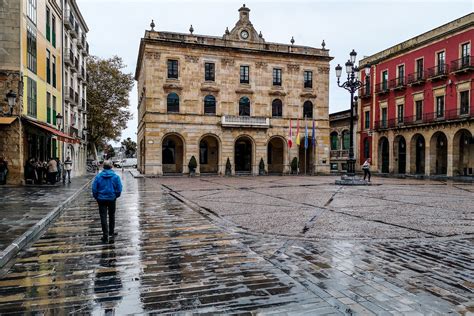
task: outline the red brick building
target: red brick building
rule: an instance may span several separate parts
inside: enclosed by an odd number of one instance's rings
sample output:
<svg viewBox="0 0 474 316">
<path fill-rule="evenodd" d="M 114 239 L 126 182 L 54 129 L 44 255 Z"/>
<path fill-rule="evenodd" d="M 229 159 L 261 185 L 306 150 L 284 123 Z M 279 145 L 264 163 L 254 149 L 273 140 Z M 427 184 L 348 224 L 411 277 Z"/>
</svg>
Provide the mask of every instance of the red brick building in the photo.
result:
<svg viewBox="0 0 474 316">
<path fill-rule="evenodd" d="M 361 77 L 366 84 L 360 91 L 359 104 L 360 123 L 358 128 L 359 158 L 360 164 L 368 157 L 372 157 L 374 170 L 384 173 L 453 176 L 473 175 L 474 163 L 474 117 L 473 94 L 474 63 L 472 52 L 472 44 L 474 37 L 474 13 L 465 16 L 363 59 L 360 62 L 361 70 L 366 63 L 371 65 L 370 79 L 362 70 Z"/>
</svg>

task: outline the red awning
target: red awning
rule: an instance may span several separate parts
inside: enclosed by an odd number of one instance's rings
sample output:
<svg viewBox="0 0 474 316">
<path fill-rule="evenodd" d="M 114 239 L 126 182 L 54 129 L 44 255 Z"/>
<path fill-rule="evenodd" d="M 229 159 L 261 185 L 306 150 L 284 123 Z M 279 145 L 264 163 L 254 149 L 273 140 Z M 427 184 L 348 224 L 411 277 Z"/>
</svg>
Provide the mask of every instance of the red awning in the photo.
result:
<svg viewBox="0 0 474 316">
<path fill-rule="evenodd" d="M 26 119 L 27 122 L 48 132 L 56 136 L 57 136 L 58 140 L 69 143 L 80 143 L 80 140 L 72 137 L 66 134 L 47 125 L 42 124 L 31 120 L 30 119 Z"/>
</svg>

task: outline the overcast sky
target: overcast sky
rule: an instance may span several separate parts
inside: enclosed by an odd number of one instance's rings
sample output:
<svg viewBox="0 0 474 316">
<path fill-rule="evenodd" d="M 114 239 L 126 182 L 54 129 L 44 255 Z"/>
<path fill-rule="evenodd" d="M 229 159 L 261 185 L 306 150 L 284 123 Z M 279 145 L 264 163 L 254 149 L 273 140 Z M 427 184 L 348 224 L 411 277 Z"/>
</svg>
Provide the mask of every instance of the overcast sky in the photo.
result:
<svg viewBox="0 0 474 316">
<path fill-rule="evenodd" d="M 244 3 L 251 9 L 250 19 L 257 31 L 262 31 L 265 41 L 284 43 L 289 43 L 293 35 L 297 45 L 320 47 L 323 38 L 331 55 L 335 59 L 331 62 L 329 107 L 330 113 L 348 109 L 349 105 L 349 94 L 344 90 L 337 87 L 334 68 L 338 63 L 343 64 L 348 58 L 349 53 L 353 48 L 358 52 L 358 57 L 368 56 L 474 11 L 474 0 L 442 0 L 421 1 L 399 0 L 349 0 L 285 1 L 251 0 Z M 89 27 L 88 39 L 91 54 L 104 58 L 117 55 L 123 58 L 129 72 L 134 73 L 140 40 L 153 18 L 156 25 L 155 30 L 182 32 L 187 33 L 192 23 L 196 34 L 222 36 L 227 26 L 231 29 L 238 20 L 238 9 L 243 5 L 242 1 L 223 0 L 219 1 L 151 0 L 76 0 Z M 137 119 L 137 92 L 135 87 L 130 95 L 131 111 L 135 115 L 122 135 L 122 139 L 129 137 L 136 141 Z"/>
</svg>

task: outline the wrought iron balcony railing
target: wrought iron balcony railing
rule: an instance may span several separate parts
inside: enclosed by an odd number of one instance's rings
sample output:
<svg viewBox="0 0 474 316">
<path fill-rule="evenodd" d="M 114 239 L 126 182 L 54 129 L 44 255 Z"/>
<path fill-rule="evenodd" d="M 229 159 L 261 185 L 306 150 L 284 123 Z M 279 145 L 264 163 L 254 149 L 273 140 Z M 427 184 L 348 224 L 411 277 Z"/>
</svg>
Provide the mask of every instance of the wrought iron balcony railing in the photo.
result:
<svg viewBox="0 0 474 316">
<path fill-rule="evenodd" d="M 365 85 L 360 89 L 360 91 L 359 98 L 363 99 L 371 97 L 371 88 L 369 84 L 369 86 Z"/>
<path fill-rule="evenodd" d="M 423 71 L 418 71 L 420 72 L 415 72 L 408 75 L 407 78 L 407 84 L 412 85 L 412 86 L 424 84 L 426 80 L 425 72 Z"/>
<path fill-rule="evenodd" d="M 389 82 L 387 81 L 382 81 L 384 82 L 377 83 L 375 87 L 375 93 L 378 94 L 384 94 L 389 92 Z"/>
<path fill-rule="evenodd" d="M 405 77 L 403 76 L 401 77 L 400 77 L 390 80 L 389 84 L 389 88 L 394 90 L 398 90 L 405 89 L 406 87 L 407 82 Z"/>
<path fill-rule="evenodd" d="M 448 74 L 449 72 L 449 68 L 447 64 L 441 64 L 436 66 L 428 68 L 427 71 L 427 78 L 432 80 L 436 80 L 445 78 Z"/>
<path fill-rule="evenodd" d="M 224 115 L 221 119 L 221 123 L 223 127 L 240 127 L 247 126 L 245 127 L 265 128 L 269 128 L 270 126 L 270 119 L 266 117 L 262 117 L 240 116 L 234 116 Z"/>
<path fill-rule="evenodd" d="M 473 71 L 474 69 L 474 61 L 472 57 L 472 56 L 467 55 L 469 56 L 463 56 L 462 58 L 452 61 L 451 64 L 450 70 L 455 73 L 462 72 Z"/>
</svg>

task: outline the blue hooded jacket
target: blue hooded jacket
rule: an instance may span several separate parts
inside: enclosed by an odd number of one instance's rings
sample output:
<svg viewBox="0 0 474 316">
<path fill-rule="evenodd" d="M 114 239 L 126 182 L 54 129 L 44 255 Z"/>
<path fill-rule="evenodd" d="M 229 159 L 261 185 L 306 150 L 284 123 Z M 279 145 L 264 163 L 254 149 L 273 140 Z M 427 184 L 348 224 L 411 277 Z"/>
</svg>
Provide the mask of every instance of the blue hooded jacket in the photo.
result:
<svg viewBox="0 0 474 316">
<path fill-rule="evenodd" d="M 94 181 L 92 185 L 92 191 L 93 195 L 96 200 L 112 201 L 121 196 L 122 188 L 122 184 L 119 176 L 113 171 L 109 169 L 105 169 L 95 177 Z"/>
</svg>

